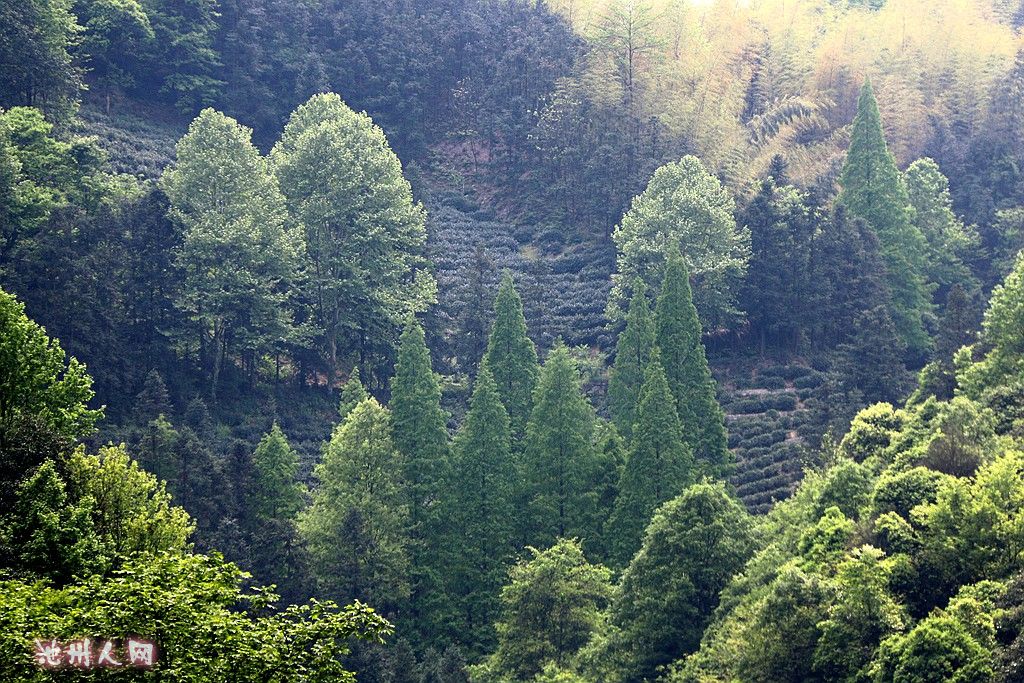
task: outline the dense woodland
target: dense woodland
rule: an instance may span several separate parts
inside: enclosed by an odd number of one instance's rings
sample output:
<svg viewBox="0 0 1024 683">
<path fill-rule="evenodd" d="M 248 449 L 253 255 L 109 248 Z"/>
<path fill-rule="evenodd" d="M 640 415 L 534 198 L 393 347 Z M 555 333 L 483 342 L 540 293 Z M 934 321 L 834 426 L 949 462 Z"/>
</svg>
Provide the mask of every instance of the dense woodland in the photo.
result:
<svg viewBox="0 0 1024 683">
<path fill-rule="evenodd" d="M 0 680 L 333 681 L 396 683 L 1024 682 L 1024 2 L 1007 0 L 0 0 Z M 154 637 L 161 653 L 155 672 L 45 670 L 37 666 L 32 640 L 127 635 Z"/>
</svg>

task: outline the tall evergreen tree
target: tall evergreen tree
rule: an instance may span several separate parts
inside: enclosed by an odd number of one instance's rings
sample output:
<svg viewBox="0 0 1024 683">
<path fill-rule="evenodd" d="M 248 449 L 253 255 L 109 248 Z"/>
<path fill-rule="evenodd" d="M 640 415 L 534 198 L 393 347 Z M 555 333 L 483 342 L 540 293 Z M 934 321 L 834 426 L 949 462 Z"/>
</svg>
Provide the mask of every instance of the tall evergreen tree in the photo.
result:
<svg viewBox="0 0 1024 683">
<path fill-rule="evenodd" d="M 931 310 L 930 295 L 923 277 L 927 255 L 927 244 L 919 229 L 911 221 L 912 213 L 909 197 L 901 174 L 886 144 L 878 108 L 870 81 L 866 81 L 862 87 L 847 156 L 840 180 L 842 190 L 838 200 L 855 215 L 866 220 L 879 237 L 882 254 L 887 265 L 888 281 L 893 298 L 893 319 L 899 333 L 910 352 L 919 355 L 927 351 L 930 345 L 924 322 Z"/>
<path fill-rule="evenodd" d="M 599 535 L 587 541 L 592 557 L 598 558 L 606 564 L 612 556 L 614 539 L 610 519 L 614 512 L 615 502 L 619 495 L 619 488 L 626 460 L 627 450 L 625 442 L 619 434 L 613 422 L 599 418 L 595 426 L 594 436 L 597 465 L 593 487 L 597 508 L 597 519 L 595 528 L 600 531 Z"/>
<path fill-rule="evenodd" d="M 137 395 L 135 400 L 134 411 L 136 419 L 144 423 L 157 417 L 161 414 L 167 416 L 171 415 L 172 407 L 169 392 L 161 374 L 153 368 L 145 377 L 143 388 Z"/>
<path fill-rule="evenodd" d="M 431 603 L 439 600 L 442 567 L 438 566 L 439 525 L 438 506 L 448 469 L 449 447 L 445 416 L 440 405 L 441 391 L 433 369 L 423 330 L 415 318 L 410 318 L 401 336 L 392 388 L 391 409 L 393 442 L 403 458 L 405 495 L 410 517 L 410 549 L 412 592 L 411 609 L 414 626 L 424 638 L 432 629 L 427 622 L 429 614 L 436 612 Z"/>
<path fill-rule="evenodd" d="M 658 506 L 681 493 L 685 486 L 693 481 L 693 455 L 690 447 L 684 440 L 674 401 L 660 361 L 660 353 L 656 348 L 648 365 L 632 441 L 619 486 L 619 494 L 610 524 L 614 557 L 618 566 L 625 566 L 640 546 L 644 530 Z"/>
<path fill-rule="evenodd" d="M 278 520 L 293 520 L 303 506 L 304 488 L 298 480 L 299 457 L 291 447 L 279 425 L 275 421 L 271 430 L 261 440 L 254 451 L 253 462 L 255 470 L 255 499 L 253 503 L 253 511 L 262 518 Z"/>
<path fill-rule="evenodd" d="M 845 432 L 849 422 L 860 409 L 869 404 L 882 401 L 897 404 L 903 397 L 910 379 L 903 361 L 905 347 L 886 308 L 879 306 L 861 313 L 855 320 L 853 332 L 847 341 L 839 346 L 827 386 L 828 395 L 825 399 L 832 426 L 840 433 Z"/>
<path fill-rule="evenodd" d="M 821 223 L 812 248 L 811 266 L 813 287 L 809 294 L 809 309 L 817 314 L 808 320 L 814 345 L 832 348 L 845 341 L 855 328 L 854 323 L 862 311 L 881 306 L 889 308 L 892 304 L 888 287 L 884 262 L 879 252 L 879 238 L 864 220 L 852 215 L 840 204 Z"/>
<path fill-rule="evenodd" d="M 707 362 L 705 350 L 701 337 L 701 327 L 693 301 L 686 265 L 677 250 L 672 249 L 669 254 L 663 283 L 656 309 L 656 342 L 661 354 L 661 363 L 675 402 L 684 440 L 707 473 L 723 477 L 731 468 L 731 455 L 728 450 L 723 412 L 716 399 L 714 382 Z"/>
<path fill-rule="evenodd" d="M 528 336 L 521 298 L 516 290 L 511 274 L 506 271 L 502 278 L 494 304 L 495 317 L 484 359 L 493 376 L 503 403 L 508 411 L 514 446 L 522 439 L 531 411 L 533 394 L 539 372 L 536 348 Z"/>
<path fill-rule="evenodd" d="M 655 342 L 655 326 L 646 295 L 646 287 L 641 279 L 637 278 L 634 284 L 633 293 L 626 319 L 626 327 L 618 337 L 614 364 L 608 382 L 608 401 L 613 420 L 620 435 L 628 440 L 631 436 L 644 380 L 645 371 Z"/>
<path fill-rule="evenodd" d="M 431 366 L 430 354 L 425 342 L 423 329 L 416 320 L 411 318 L 402 332 L 392 387 L 391 409 L 394 444 L 403 456 L 411 519 L 414 529 L 426 521 L 438 499 L 446 472 L 449 449 L 445 415 L 440 407 L 441 390 Z"/>
<path fill-rule="evenodd" d="M 976 340 L 981 321 L 981 313 L 973 303 L 967 292 L 958 284 L 953 284 L 946 298 L 944 314 L 936 336 L 935 359 L 948 364 L 951 369 L 953 356 L 961 347 L 973 344 Z"/>
<path fill-rule="evenodd" d="M 488 367 L 484 364 L 478 372 L 469 410 L 454 443 L 452 476 L 447 497 L 445 520 L 450 537 L 446 554 L 450 563 L 447 574 L 452 629 L 473 652 L 489 651 L 494 643 L 493 625 L 497 617 L 499 591 L 504 582 L 514 547 L 513 542 L 517 480 L 517 470 L 512 458 L 509 420 Z"/>
<path fill-rule="evenodd" d="M 534 406 L 527 428 L 524 468 L 528 524 L 526 537 L 531 544 L 543 547 L 551 545 L 558 538 L 591 538 L 595 533 L 596 493 L 592 490 L 597 462 L 593 440 L 595 413 L 581 392 L 578 369 L 566 346 L 559 341 L 551 351 L 543 367 L 534 397 Z"/>
<path fill-rule="evenodd" d="M 778 185 L 775 179 L 769 178 L 762 182 L 760 190 L 745 208 L 741 220 L 751 231 L 751 257 L 741 294 L 741 303 L 754 332 L 758 334 L 763 352 L 767 337 L 792 347 L 798 346 L 807 319 L 806 308 L 809 290 L 809 269 L 815 224 L 803 194 L 793 186 Z"/>
<path fill-rule="evenodd" d="M 364 386 L 361 382 L 359 368 L 354 367 L 348 379 L 342 389 L 338 412 L 343 421 L 355 407 L 369 396 Z"/>
<path fill-rule="evenodd" d="M 358 404 L 336 429 L 325 449 L 323 461 L 314 470 L 320 486 L 314 491 L 312 504 L 300 518 L 300 530 L 310 549 L 312 568 L 321 594 L 344 603 L 358 598 L 387 614 L 393 613 L 409 595 L 408 568 L 407 512 L 402 495 L 402 458 L 392 442 L 389 412 L 372 397 Z"/>
</svg>

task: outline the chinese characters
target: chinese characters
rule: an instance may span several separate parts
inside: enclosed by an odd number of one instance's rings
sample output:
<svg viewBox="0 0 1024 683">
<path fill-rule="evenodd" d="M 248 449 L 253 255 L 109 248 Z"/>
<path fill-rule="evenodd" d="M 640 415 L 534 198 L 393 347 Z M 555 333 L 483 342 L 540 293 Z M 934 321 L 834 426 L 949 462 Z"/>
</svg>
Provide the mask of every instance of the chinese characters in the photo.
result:
<svg viewBox="0 0 1024 683">
<path fill-rule="evenodd" d="M 80 669 L 131 667 L 140 668 L 151 668 L 157 663 L 157 649 L 153 641 L 137 638 L 127 638 L 121 647 L 116 646 L 118 641 L 112 639 L 96 640 L 87 637 L 63 643 L 53 639 L 46 640 L 35 638 L 34 662 L 43 669 L 75 668 Z"/>
</svg>

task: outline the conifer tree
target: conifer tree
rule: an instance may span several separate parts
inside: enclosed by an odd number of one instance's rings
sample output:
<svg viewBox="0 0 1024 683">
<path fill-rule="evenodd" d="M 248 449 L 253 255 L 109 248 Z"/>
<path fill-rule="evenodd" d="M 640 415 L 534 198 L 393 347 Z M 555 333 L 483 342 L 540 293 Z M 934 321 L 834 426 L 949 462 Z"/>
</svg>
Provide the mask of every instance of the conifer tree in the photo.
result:
<svg viewBox="0 0 1024 683">
<path fill-rule="evenodd" d="M 177 482 L 181 474 L 181 469 L 176 448 L 179 435 L 165 415 L 161 414 L 151 420 L 139 434 L 139 440 L 135 446 L 135 451 L 141 465 L 149 472 L 155 475 L 157 479 L 169 483 L 171 487 Z"/>
<path fill-rule="evenodd" d="M 909 197 L 901 174 L 886 144 L 878 108 L 870 81 L 866 81 L 861 91 L 849 149 L 840 180 L 842 190 L 838 199 L 852 214 L 866 220 L 879 237 L 882 254 L 887 266 L 888 282 L 893 298 L 893 322 L 909 351 L 918 355 L 928 350 L 930 343 L 923 321 L 930 314 L 930 295 L 923 277 L 927 253 L 927 244 L 919 229 L 913 225 Z"/>
<path fill-rule="evenodd" d="M 856 413 L 866 405 L 877 402 L 897 403 L 903 396 L 910 379 L 902 359 L 905 348 L 886 307 L 878 306 L 862 313 L 854 322 L 853 333 L 847 341 L 840 345 L 827 387 L 829 393 L 826 402 L 832 425 L 842 434 Z"/>
<path fill-rule="evenodd" d="M 275 421 L 271 430 L 261 440 L 254 451 L 253 462 L 255 470 L 255 498 L 252 511 L 263 518 L 277 520 L 293 520 L 302 507 L 304 494 L 303 486 L 297 479 L 299 463 L 298 455 L 291 447 L 279 425 Z"/>
<path fill-rule="evenodd" d="M 443 484 L 449 453 L 448 436 L 445 416 L 440 406 L 441 390 L 431 366 L 430 354 L 426 344 L 423 329 L 415 319 L 411 317 L 402 333 L 392 386 L 391 411 L 394 444 L 403 457 L 405 465 L 405 477 L 409 498 L 409 507 L 414 534 L 418 533 L 417 527 L 426 522 Z"/>
<path fill-rule="evenodd" d="M 391 409 L 393 442 L 403 458 L 406 502 L 410 515 L 409 540 L 412 598 L 410 603 L 413 625 L 423 637 L 435 630 L 427 623 L 428 615 L 437 613 L 435 602 L 441 598 L 439 555 L 439 524 L 437 508 L 447 474 L 449 449 L 446 419 L 441 407 L 441 391 L 433 369 L 423 330 L 415 318 L 410 317 L 401 336 L 392 389 Z"/>
<path fill-rule="evenodd" d="M 336 427 L 321 462 L 314 471 L 319 484 L 313 495 L 313 503 L 300 518 L 300 530 L 309 547 L 313 572 L 321 595 L 342 602 L 361 599 L 386 614 L 394 611 L 408 596 L 408 542 L 405 533 L 409 519 L 401 491 L 403 466 L 401 456 L 392 443 L 390 413 L 373 398 L 367 398 L 356 406 L 342 423 Z"/>
<path fill-rule="evenodd" d="M 490 372 L 485 363 L 478 372 L 469 410 L 454 443 L 452 474 L 447 500 L 445 522 L 450 534 L 447 552 L 450 561 L 447 596 L 454 603 L 451 607 L 453 628 L 474 651 L 487 651 L 493 646 L 494 636 L 493 625 L 497 616 L 499 592 L 504 582 L 514 548 L 513 543 L 517 473 L 511 452 L 509 420 Z"/>
<path fill-rule="evenodd" d="M 615 510 L 610 523 L 614 558 L 619 566 L 625 566 L 640 546 L 644 530 L 658 506 L 679 494 L 693 479 L 693 457 L 691 449 L 684 440 L 674 401 L 660 361 L 660 353 L 656 348 L 648 365 L 634 433 L 619 486 L 619 496 L 615 503 Z"/>
<path fill-rule="evenodd" d="M 955 354 L 961 347 L 975 343 L 982 316 L 977 306 L 972 305 L 971 298 L 959 284 L 954 284 L 947 295 L 944 314 L 936 336 L 935 359 L 945 363 L 952 367 L 952 360 Z"/>
<path fill-rule="evenodd" d="M 521 298 L 517 292 L 511 275 L 507 272 L 503 275 L 494 304 L 495 317 L 484 359 L 493 376 L 503 403 L 508 410 L 514 445 L 522 439 L 527 421 L 531 413 L 532 399 L 539 371 L 536 347 L 528 336 Z"/>
<path fill-rule="evenodd" d="M 531 544 L 544 547 L 551 545 L 558 538 L 592 538 L 595 531 L 596 496 L 590 485 L 594 482 L 597 462 L 593 441 L 594 412 L 581 391 L 578 369 L 566 346 L 559 340 L 550 353 L 543 367 L 534 396 L 533 409 L 527 428 L 524 464 L 528 525 L 526 536 Z"/>
<path fill-rule="evenodd" d="M 597 461 L 595 481 L 592 487 L 597 507 L 597 519 L 595 528 L 601 533 L 592 539 L 588 539 L 588 545 L 592 555 L 607 563 L 612 554 L 614 541 L 610 521 L 619 493 L 619 487 L 626 459 L 626 445 L 613 423 L 603 419 L 598 419 L 594 431 L 595 450 Z"/>
<path fill-rule="evenodd" d="M 731 467 L 731 455 L 728 450 L 723 411 L 716 400 L 714 380 L 711 375 L 701 337 L 701 326 L 694 305 L 686 266 L 678 251 L 673 249 L 669 254 L 663 283 L 656 309 L 656 342 L 660 352 L 661 363 L 675 402 L 684 441 L 689 445 L 695 457 L 709 474 L 724 476 Z"/>
<path fill-rule="evenodd" d="M 162 376 L 157 370 L 151 369 L 145 378 L 143 388 L 136 397 L 134 411 L 136 419 L 144 423 L 155 418 L 160 415 L 171 415 L 172 407 L 170 396 Z"/>
<path fill-rule="evenodd" d="M 628 440 L 631 436 L 645 372 L 655 340 L 655 325 L 646 296 L 646 288 L 642 279 L 636 278 L 633 293 L 626 319 L 626 326 L 617 341 L 615 361 L 608 381 L 608 399 L 612 417 L 620 435 Z"/>
<path fill-rule="evenodd" d="M 750 229 L 752 252 L 747 274 L 741 293 L 741 302 L 753 329 L 759 336 L 763 353 L 767 337 L 772 337 L 793 347 L 797 346 L 807 319 L 806 307 L 810 285 L 808 277 L 815 225 L 803 194 L 792 186 L 780 185 L 770 177 L 762 182 L 760 190 L 745 208 L 740 221 Z"/>
<path fill-rule="evenodd" d="M 354 367 L 346 383 L 342 389 L 338 412 L 343 421 L 357 404 L 370 397 L 360 379 L 359 367 Z"/>
</svg>

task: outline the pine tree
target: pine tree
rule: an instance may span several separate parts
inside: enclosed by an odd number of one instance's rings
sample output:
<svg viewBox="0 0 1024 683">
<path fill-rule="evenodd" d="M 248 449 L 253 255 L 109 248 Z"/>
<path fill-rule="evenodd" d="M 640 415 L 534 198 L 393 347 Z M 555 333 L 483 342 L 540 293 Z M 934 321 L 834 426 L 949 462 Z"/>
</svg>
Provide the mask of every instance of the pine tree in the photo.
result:
<svg viewBox="0 0 1024 683">
<path fill-rule="evenodd" d="M 626 460 L 626 445 L 613 423 L 600 418 L 595 425 L 594 434 L 595 450 L 597 461 L 595 481 L 591 488 L 594 492 L 598 516 L 595 528 L 601 532 L 592 539 L 588 539 L 588 546 L 593 556 L 606 563 L 612 555 L 614 539 L 610 522 L 619 493 L 619 487 Z"/>
<path fill-rule="evenodd" d="M 660 353 L 656 348 L 648 365 L 634 435 L 619 485 L 619 494 L 610 524 L 614 558 L 619 566 L 625 566 L 640 546 L 644 530 L 658 506 L 681 493 L 685 486 L 693 481 L 693 454 L 683 437 L 673 398 L 660 361 Z"/>
<path fill-rule="evenodd" d="M 535 346 L 528 336 L 522 303 L 510 274 L 506 272 L 503 276 L 494 304 L 495 318 L 484 359 L 493 376 L 503 403 L 509 414 L 514 446 L 522 439 L 527 421 L 531 413 L 532 399 L 539 371 L 537 355 Z"/>
<path fill-rule="evenodd" d="M 893 317 L 898 331 L 909 351 L 919 355 L 927 351 L 930 343 L 923 321 L 930 313 L 930 295 L 923 277 L 927 252 L 927 244 L 922 234 L 911 222 L 912 213 L 908 194 L 901 174 L 884 138 L 879 111 L 870 82 L 866 81 L 861 92 L 846 160 L 840 180 L 842 188 L 838 201 L 854 215 L 866 220 L 879 237 L 882 254 L 887 265 L 888 281 L 893 298 Z"/>
<path fill-rule="evenodd" d="M 441 390 L 431 366 L 430 355 L 422 328 L 415 319 L 410 319 L 402 333 L 392 386 L 391 411 L 394 444 L 404 458 L 406 483 L 409 497 L 409 506 L 414 535 L 419 533 L 418 526 L 426 523 L 443 485 L 449 454 L 448 436 L 445 416 L 440 406 Z"/>
<path fill-rule="evenodd" d="M 346 383 L 343 387 L 338 411 L 341 418 L 343 421 L 355 407 L 369 396 L 361 382 L 359 368 L 354 367 Z"/>
<path fill-rule="evenodd" d="M 815 226 L 803 194 L 792 186 L 778 185 L 770 178 L 763 181 L 759 192 L 745 208 L 740 222 L 750 228 L 752 252 L 747 274 L 741 293 L 741 302 L 754 331 L 758 334 L 763 352 L 767 337 L 771 337 L 792 347 L 797 347 L 808 316 L 805 312 L 809 290 L 809 267 Z"/>
<path fill-rule="evenodd" d="M 297 478 L 299 463 L 298 455 L 291 447 L 285 435 L 275 421 L 271 430 L 261 440 L 254 451 L 253 462 L 255 469 L 255 499 L 253 503 L 253 511 L 262 518 L 277 520 L 293 520 L 303 505 L 304 490 Z"/>
<path fill-rule="evenodd" d="M 454 443 L 452 477 L 447 497 L 445 520 L 450 536 L 447 551 L 449 562 L 447 594 L 452 603 L 452 627 L 474 652 L 490 651 L 494 642 L 493 624 L 497 616 L 499 591 L 504 582 L 514 549 L 513 540 L 517 483 L 517 473 L 511 452 L 509 420 L 490 372 L 485 363 L 478 372 L 469 410 Z"/>
<path fill-rule="evenodd" d="M 158 479 L 169 483 L 171 487 L 177 482 L 181 474 L 181 466 L 176 448 L 179 435 L 165 415 L 161 414 L 151 420 L 139 434 L 139 439 L 134 446 L 140 464 L 149 472 L 155 475 Z"/>
<path fill-rule="evenodd" d="M 620 435 L 628 440 L 631 436 L 645 372 L 655 341 L 655 326 L 646 295 L 646 288 L 642 280 L 637 277 L 626 320 L 626 327 L 617 339 L 615 360 L 608 382 L 608 402 L 613 419 Z"/>
<path fill-rule="evenodd" d="M 410 318 L 401 336 L 392 389 L 391 403 L 393 440 L 404 461 L 406 502 L 410 515 L 409 526 L 412 593 L 410 617 L 422 640 L 436 628 L 428 623 L 430 615 L 439 612 L 434 602 L 441 599 L 442 568 L 439 564 L 439 524 L 437 506 L 447 476 L 449 449 L 446 419 L 441 407 L 441 391 L 433 369 L 423 330 L 415 318 Z"/>
<path fill-rule="evenodd" d="M 854 415 L 866 405 L 878 402 L 898 403 L 903 397 L 910 381 L 903 360 L 905 348 L 886 307 L 878 306 L 873 309 L 862 312 L 855 321 L 852 334 L 848 340 L 839 346 L 826 388 L 827 394 L 825 399 L 831 425 L 843 434 Z"/>
<path fill-rule="evenodd" d="M 661 354 L 661 363 L 675 402 L 684 441 L 689 445 L 695 457 L 709 474 L 725 477 L 731 466 L 731 455 L 728 450 L 723 411 L 715 398 L 715 383 L 709 368 L 701 335 L 701 327 L 693 302 L 687 269 L 678 251 L 673 249 L 669 254 L 663 283 L 656 309 L 656 342 Z"/>
<path fill-rule="evenodd" d="M 593 445 L 594 411 L 581 392 L 579 372 L 567 348 L 559 339 L 543 366 L 534 396 L 533 409 L 527 428 L 524 464 L 528 525 L 526 536 L 531 544 L 543 547 L 549 546 L 558 538 L 592 538 L 595 534 L 596 495 L 591 489 L 598 463 Z"/>
<path fill-rule="evenodd" d="M 136 397 L 134 409 L 136 419 L 144 423 L 154 419 L 160 415 L 171 416 L 172 406 L 168 390 L 161 374 L 156 369 L 151 369 L 145 378 L 143 388 Z"/>
<path fill-rule="evenodd" d="M 309 546 L 312 568 L 321 594 L 343 603 L 358 599 L 373 605 L 384 614 L 393 613 L 409 595 L 408 568 L 407 512 L 402 497 L 402 458 L 392 443 L 390 415 L 374 398 L 367 398 L 356 406 L 341 425 L 337 426 L 314 473 L 319 484 L 313 495 L 313 503 L 300 518 L 300 531 Z"/>
<path fill-rule="evenodd" d="M 893 304 L 886 280 L 885 266 L 881 256 L 878 237 L 864 220 L 852 215 L 840 204 L 823 223 L 814 241 L 811 264 L 813 286 L 810 292 L 808 308 L 817 313 L 811 320 L 812 340 L 815 345 L 833 348 L 845 341 L 855 328 L 854 323 L 861 312 L 881 306 L 888 308 Z"/>
</svg>

